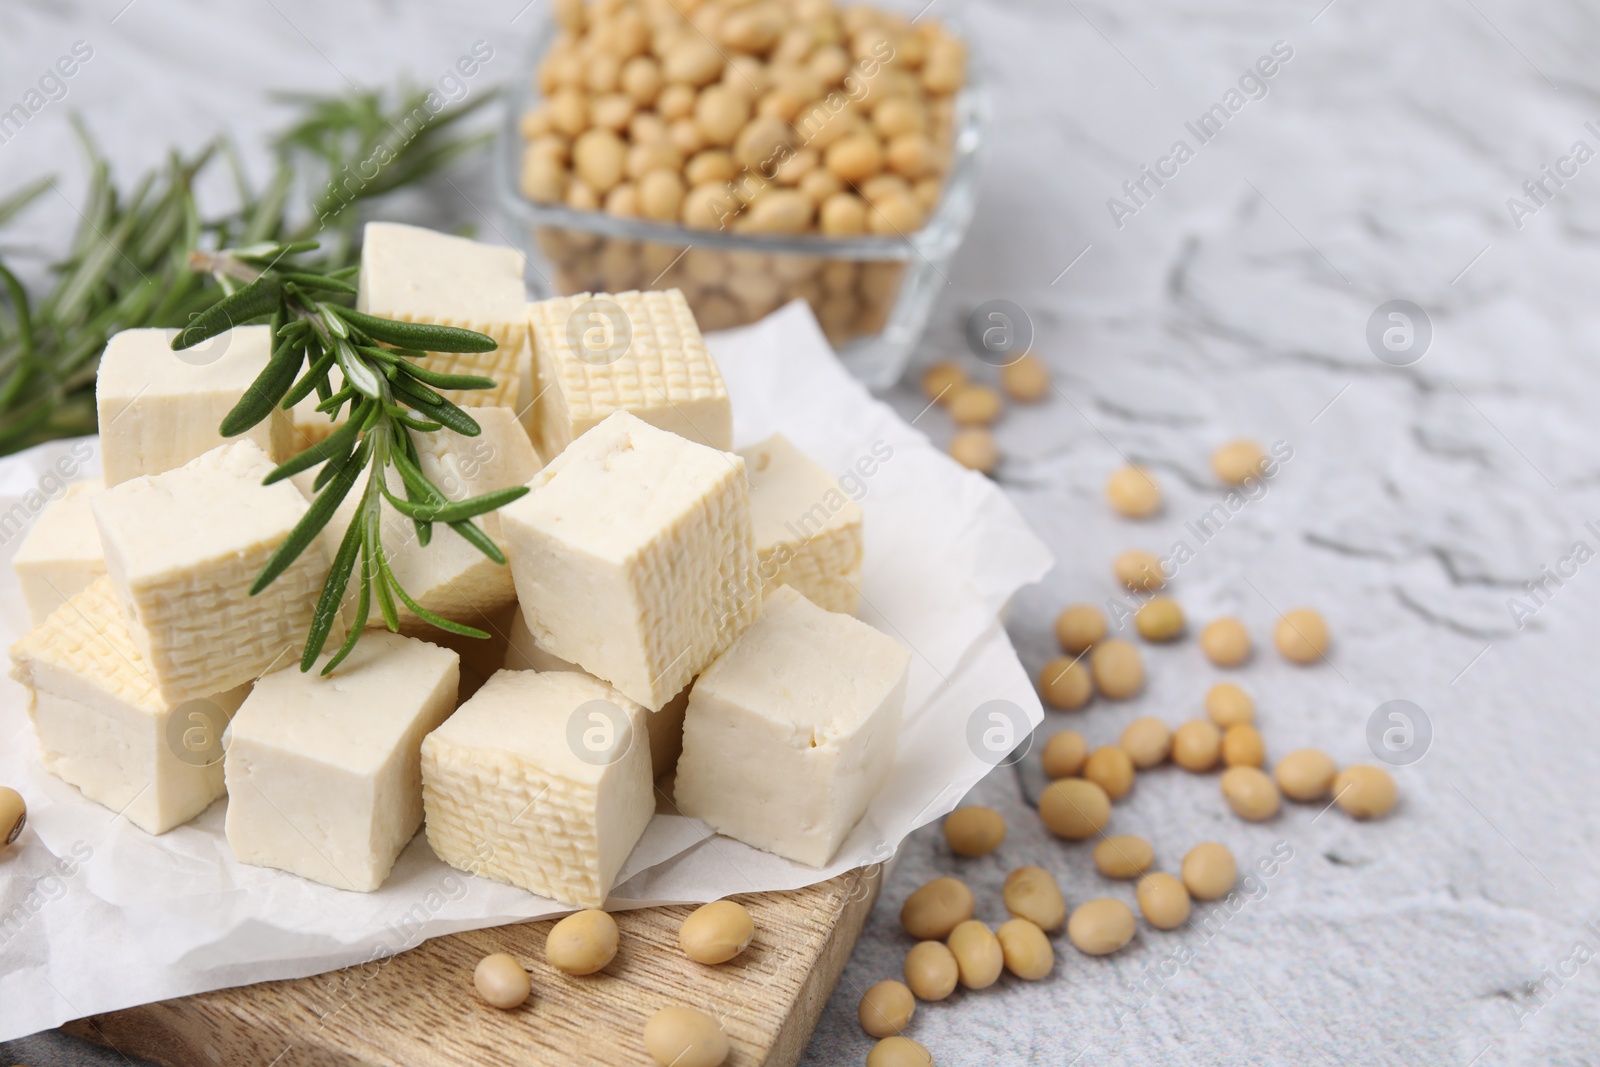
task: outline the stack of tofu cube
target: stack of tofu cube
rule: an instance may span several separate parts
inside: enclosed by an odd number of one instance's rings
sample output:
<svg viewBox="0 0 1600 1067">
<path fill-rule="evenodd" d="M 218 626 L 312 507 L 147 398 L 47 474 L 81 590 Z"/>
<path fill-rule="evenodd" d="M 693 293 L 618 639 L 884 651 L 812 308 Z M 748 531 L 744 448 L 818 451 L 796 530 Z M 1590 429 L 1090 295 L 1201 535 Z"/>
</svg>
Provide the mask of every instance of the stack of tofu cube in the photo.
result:
<svg viewBox="0 0 1600 1067">
<path fill-rule="evenodd" d="M 14 677 L 25 684 L 45 768 L 143 830 L 158 835 L 190 821 L 226 795 L 225 834 L 237 859 L 352 891 L 378 889 L 420 827 L 445 863 L 575 906 L 602 905 L 662 797 L 721 833 L 805 864 L 827 865 L 885 780 L 896 751 L 909 657 L 896 642 L 858 620 L 862 511 L 829 474 L 780 436 L 735 453 L 727 387 L 678 291 L 525 301 L 520 253 L 407 226 L 373 223 L 366 230 L 358 307 L 380 317 L 477 329 L 500 342 L 491 354 L 425 356 L 439 371 L 489 375 L 499 387 L 454 395 L 482 425 L 481 436 L 417 435 L 423 470 L 452 500 L 525 483 L 531 492 L 481 522 L 510 561 L 499 566 L 446 529 L 421 546 L 409 521 L 390 514 L 382 536 L 393 573 L 424 608 L 491 632 L 491 641 L 455 638 L 406 615 L 397 634 L 374 626 L 332 675 L 299 670 L 299 654 L 338 539 L 352 516 L 360 485 L 322 535 L 264 592 L 248 593 L 257 573 L 307 510 L 315 472 L 263 486 L 271 468 L 328 431 L 301 411 L 279 411 L 240 438 L 222 440 L 215 428 L 270 355 L 266 326 L 239 327 L 195 351 L 171 352 L 171 331 L 133 330 L 114 336 L 103 357 L 97 385 L 104 481 L 72 484 L 41 515 L 13 560 L 35 626 L 11 651 Z M 621 315 L 622 338 L 597 359 L 585 339 Z"/>
</svg>

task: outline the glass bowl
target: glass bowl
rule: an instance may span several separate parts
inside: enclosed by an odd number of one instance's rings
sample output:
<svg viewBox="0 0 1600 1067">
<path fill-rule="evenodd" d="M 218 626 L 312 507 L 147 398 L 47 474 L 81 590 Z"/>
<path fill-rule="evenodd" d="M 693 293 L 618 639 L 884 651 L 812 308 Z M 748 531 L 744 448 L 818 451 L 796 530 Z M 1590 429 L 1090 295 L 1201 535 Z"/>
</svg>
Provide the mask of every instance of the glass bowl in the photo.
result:
<svg viewBox="0 0 1600 1067">
<path fill-rule="evenodd" d="M 806 299 L 848 369 L 871 388 L 887 388 L 901 376 L 929 319 L 939 290 L 949 285 L 948 269 L 972 219 L 984 131 L 988 116 L 985 79 L 969 35 L 961 35 L 968 48 L 966 86 L 955 96 L 951 156 L 941 197 L 921 229 L 906 236 L 753 235 L 723 230 L 707 230 L 530 201 L 519 191 L 523 141 L 518 124 L 521 116 L 541 100 L 535 72 L 560 30 L 547 18 L 535 35 L 510 97 L 496 155 L 497 193 L 510 224 L 510 235 L 528 256 L 532 286 L 541 298 L 576 293 L 678 288 L 683 291 L 703 331 L 725 329 L 755 321 L 794 299 Z"/>
</svg>

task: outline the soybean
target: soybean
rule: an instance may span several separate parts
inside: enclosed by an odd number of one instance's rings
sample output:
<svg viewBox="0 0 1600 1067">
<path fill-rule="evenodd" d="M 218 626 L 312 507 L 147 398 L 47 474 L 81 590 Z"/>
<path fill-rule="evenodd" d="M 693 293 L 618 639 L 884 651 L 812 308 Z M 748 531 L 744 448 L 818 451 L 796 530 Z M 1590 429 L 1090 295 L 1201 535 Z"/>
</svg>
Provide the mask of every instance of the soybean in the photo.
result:
<svg viewBox="0 0 1600 1067">
<path fill-rule="evenodd" d="M 1191 849 L 1182 862 L 1181 873 L 1183 884 L 1195 899 L 1208 901 L 1222 898 L 1232 889 L 1237 879 L 1237 867 L 1231 852 L 1219 842 L 1204 842 Z"/>
<path fill-rule="evenodd" d="M 879 1041 L 867 1054 L 866 1067 L 933 1067 L 933 1059 L 927 1049 L 918 1043 L 902 1036 L 894 1036 Z"/>
<path fill-rule="evenodd" d="M 990 386 L 972 383 L 966 383 L 953 388 L 949 396 L 947 406 L 951 417 L 958 425 L 985 426 L 992 424 L 999 416 L 1003 405 L 1000 394 Z"/>
<path fill-rule="evenodd" d="M 1073 655 L 1080 654 L 1104 638 L 1107 631 L 1107 624 L 1104 614 L 1093 604 L 1082 603 L 1070 606 L 1062 611 L 1056 620 L 1055 629 L 1058 640 L 1064 650 Z"/>
<path fill-rule="evenodd" d="M 902 906 L 900 921 L 907 933 L 919 940 L 943 940 L 961 923 L 971 918 L 975 909 L 975 900 L 971 890 L 956 878 L 942 877 L 933 880 L 913 892 Z"/>
<path fill-rule="evenodd" d="M 570 975 L 588 975 L 600 971 L 616 956 L 619 943 L 619 931 L 615 920 L 603 910 L 587 909 L 565 917 L 553 926 L 546 941 L 546 959 L 551 966 Z"/>
<path fill-rule="evenodd" d="M 697 962 L 709 965 L 721 964 L 736 957 L 746 949 L 753 938 L 755 930 L 753 918 L 744 906 L 732 900 L 720 900 L 705 904 L 690 914 L 680 927 L 679 943 L 684 953 Z"/>
<path fill-rule="evenodd" d="M 1274 772 L 1278 785 L 1286 796 L 1295 801 L 1310 802 L 1325 798 L 1333 787 L 1338 770 L 1332 758 L 1322 751 L 1310 748 L 1293 751 L 1279 760 Z"/>
<path fill-rule="evenodd" d="M 1251 649 L 1251 643 L 1248 631 L 1242 622 L 1236 618 L 1226 617 L 1212 621 L 1202 630 L 1199 641 L 1202 651 L 1213 664 L 1227 668 L 1240 666 L 1248 659 Z"/>
<path fill-rule="evenodd" d="M 1140 770 L 1150 769 L 1166 761 L 1171 751 L 1172 733 L 1166 722 L 1151 716 L 1144 716 L 1129 724 L 1120 737 L 1119 746 L 1127 752 L 1134 766 Z"/>
<path fill-rule="evenodd" d="M 952 360 L 946 360 L 932 364 L 923 372 L 921 383 L 925 397 L 931 402 L 943 402 L 947 400 L 951 389 L 966 382 L 967 378 L 966 373 L 959 363 Z"/>
<path fill-rule="evenodd" d="M 957 925 L 946 941 L 957 962 L 960 984 L 966 988 L 976 990 L 988 988 L 997 981 L 1004 965 L 1003 952 L 999 941 L 986 924 L 972 918 Z"/>
<path fill-rule="evenodd" d="M 1245 766 L 1259 768 L 1265 763 L 1265 752 L 1264 741 L 1258 730 L 1250 724 L 1237 724 L 1224 731 L 1222 739 L 1221 752 L 1223 764 L 1228 767 Z"/>
<path fill-rule="evenodd" d="M 1137 592 L 1148 592 L 1158 590 L 1165 586 L 1166 580 L 1159 558 L 1147 551 L 1134 549 L 1126 551 L 1117 556 L 1113 563 L 1113 572 L 1118 581 L 1131 590 Z"/>
<path fill-rule="evenodd" d="M 1365 819 L 1380 817 L 1391 811 L 1397 802 L 1397 789 L 1392 777 L 1382 768 L 1368 764 L 1358 764 L 1345 768 L 1334 780 L 1333 787 L 1339 807 L 1354 818 Z"/>
<path fill-rule="evenodd" d="M 1007 829 L 1005 820 L 999 812 L 987 807 L 973 806 L 958 809 L 945 818 L 943 829 L 945 837 L 952 850 L 962 857 L 979 857 L 992 852 L 1005 840 Z"/>
<path fill-rule="evenodd" d="M 20 793 L 8 787 L 0 787 L 0 850 L 13 843 L 19 838 L 26 825 L 26 804 Z"/>
<path fill-rule="evenodd" d="M 1090 672 L 1080 660 L 1060 657 L 1046 663 L 1039 676 L 1039 686 L 1042 697 L 1051 707 L 1063 710 L 1077 710 L 1087 704 L 1093 694 L 1094 688 Z"/>
<path fill-rule="evenodd" d="M 865 1032 L 876 1038 L 885 1038 L 898 1034 L 908 1026 L 915 1011 L 916 1003 L 911 990 L 899 981 L 886 980 L 873 985 L 863 994 L 858 1007 L 858 1019 Z"/>
<path fill-rule="evenodd" d="M 1084 903 L 1074 910 L 1068 922 L 1068 937 L 1079 950 L 1090 955 L 1105 955 L 1118 951 L 1130 942 L 1135 932 L 1135 922 L 1131 909 L 1121 901 L 1109 898 L 1101 898 Z"/>
<path fill-rule="evenodd" d="M 1120 799 L 1130 791 L 1134 783 L 1135 771 L 1131 757 L 1119 746 L 1105 746 L 1090 752 L 1082 772 L 1083 778 L 1100 786 L 1111 800 Z"/>
<path fill-rule="evenodd" d="M 1048 366 L 1039 357 L 1029 354 L 1025 354 L 1013 362 L 1001 368 L 1000 373 L 1001 386 L 1007 395 L 1018 402 L 1031 403 L 1041 400 L 1050 392 L 1051 376 Z M 891 144 L 891 154 L 895 146 Z"/>
<path fill-rule="evenodd" d="M 728 1038 L 716 1020 L 706 1013 L 684 1006 L 671 1006 L 658 1010 L 645 1025 L 643 1037 L 646 1050 L 660 1067 L 718 1067 L 726 1061 L 730 1051 Z"/>
<path fill-rule="evenodd" d="M 1276 815 L 1281 805 L 1281 798 L 1278 787 L 1270 776 L 1255 766 L 1240 765 L 1231 767 L 1221 775 L 1220 786 L 1225 799 L 1234 813 L 1249 821 L 1263 821 Z"/>
<path fill-rule="evenodd" d="M 1235 486 L 1262 475 L 1265 465 L 1265 455 L 1260 445 L 1250 439 L 1235 439 L 1217 448 L 1213 453 L 1211 459 L 1213 470 L 1224 483 Z"/>
<path fill-rule="evenodd" d="M 1205 709 L 1212 722 L 1225 729 L 1235 725 L 1252 723 L 1255 710 L 1254 701 L 1244 689 L 1232 683 L 1220 683 L 1210 688 L 1205 701 Z"/>
<path fill-rule="evenodd" d="M 1167 872 L 1155 872 L 1141 878 L 1136 888 L 1136 894 L 1140 909 L 1147 922 L 1158 929 L 1169 930 L 1182 925 L 1189 917 L 1191 906 L 1189 893 L 1182 881 Z"/>
<path fill-rule="evenodd" d="M 531 992 L 531 979 L 527 971 L 511 955 L 504 953 L 497 953 L 484 957 L 477 965 L 474 972 L 474 984 L 481 997 L 492 1006 L 507 1010 L 517 1007 L 527 1000 Z"/>
<path fill-rule="evenodd" d="M 1095 687 L 1107 698 L 1115 700 L 1130 699 L 1142 690 L 1144 682 L 1143 664 L 1137 648 L 1128 641 L 1118 638 L 1112 638 L 1096 644 L 1090 654 L 1090 670 Z"/>
<path fill-rule="evenodd" d="M 1015 917 L 1027 919 L 1046 931 L 1055 931 L 1066 919 L 1066 908 L 1064 898 L 1057 882 L 1049 872 L 1037 866 L 1025 866 L 1009 873 L 1003 887 L 1003 900 L 1008 913 Z"/>
<path fill-rule="evenodd" d="M 1053 968 L 1054 958 L 1053 948 L 1042 929 L 1027 919 L 1013 918 L 1000 926 L 995 935 L 1001 947 L 1005 967 L 1020 979 L 1032 981 L 1046 977 Z"/>
<path fill-rule="evenodd" d="M 1186 770 L 1196 773 L 1203 773 L 1212 769 L 1219 760 L 1221 745 L 1221 733 L 1213 723 L 1205 720 L 1192 720 L 1181 725 L 1174 731 L 1171 754 L 1173 761 Z"/>
<path fill-rule="evenodd" d="M 1109 878 L 1123 880 L 1135 878 L 1147 871 L 1154 860 L 1153 848 L 1146 839 L 1133 835 L 1119 835 L 1106 838 L 1096 845 L 1093 854 L 1094 863 L 1102 875 Z"/>
<path fill-rule="evenodd" d="M 1115 470 L 1108 480 L 1105 489 L 1107 500 L 1115 511 L 1125 517 L 1139 519 L 1149 518 L 1159 512 L 1162 502 L 1162 494 L 1153 474 L 1145 467 L 1131 464 Z"/>
<path fill-rule="evenodd" d="M 985 474 L 992 472 L 999 463 L 1000 455 L 998 446 L 990 432 L 983 428 L 969 427 L 957 431 L 952 437 L 948 447 L 949 454 L 962 466 Z"/>
<path fill-rule="evenodd" d="M 1042 792 L 1039 804 L 1039 813 L 1047 828 L 1056 835 L 1071 840 L 1082 840 L 1098 834 L 1106 825 L 1110 816 L 1110 800 L 1102 786 L 1081 778 L 1068 778 L 1055 781 Z"/>
<path fill-rule="evenodd" d="M 920 941 L 908 952 L 904 965 L 905 983 L 918 999 L 926 1001 L 939 1001 L 949 997 L 958 984 L 959 970 L 955 957 L 942 941 Z"/>
<path fill-rule="evenodd" d="M 1144 603 L 1135 614 L 1135 626 L 1142 637 L 1151 642 L 1166 642 L 1174 640 L 1183 633 L 1185 626 L 1184 614 L 1177 602 L 1169 597 L 1157 596 Z"/>
<path fill-rule="evenodd" d="M 1083 735 L 1075 731 L 1065 730 L 1052 735 L 1046 743 L 1041 755 L 1041 765 L 1046 775 L 1052 779 L 1069 778 L 1079 776 L 1087 758 L 1087 744 Z"/>
<path fill-rule="evenodd" d="M 1281 654 L 1290 661 L 1302 665 L 1313 663 L 1325 655 L 1329 644 L 1329 630 L 1321 615 L 1311 608 L 1295 608 L 1282 616 L 1276 626 L 1274 636 L 1275 642 Z"/>
</svg>

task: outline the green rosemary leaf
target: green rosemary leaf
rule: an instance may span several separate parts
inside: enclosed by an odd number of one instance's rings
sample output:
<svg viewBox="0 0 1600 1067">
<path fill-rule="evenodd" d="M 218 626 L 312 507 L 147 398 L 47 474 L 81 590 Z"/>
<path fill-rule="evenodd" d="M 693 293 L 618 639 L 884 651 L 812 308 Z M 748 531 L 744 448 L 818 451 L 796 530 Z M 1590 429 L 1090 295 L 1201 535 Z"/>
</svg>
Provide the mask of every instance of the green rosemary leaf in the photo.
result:
<svg viewBox="0 0 1600 1067">
<path fill-rule="evenodd" d="M 385 490 L 385 494 L 396 509 L 408 517 L 422 521 L 452 523 L 470 519 L 487 512 L 495 510 L 524 496 L 530 489 L 526 486 L 513 486 L 443 505 L 433 504 L 416 504 L 396 498 Z"/>
<path fill-rule="evenodd" d="M 440 397 L 437 402 L 427 400 L 413 393 L 410 384 L 397 379 L 392 384 L 393 392 L 414 409 L 449 429 L 464 436 L 475 437 L 481 434 L 481 426 L 456 404 Z"/>
<path fill-rule="evenodd" d="M 507 565 L 507 560 L 504 554 L 484 532 L 469 519 L 450 523 L 450 527 L 497 565 Z"/>
<path fill-rule="evenodd" d="M 347 384 L 371 399 L 379 399 L 383 395 L 379 383 L 378 375 L 362 361 L 352 345 L 348 341 L 341 339 L 335 343 L 335 350 L 339 366 Z"/>
<path fill-rule="evenodd" d="M 304 360 L 303 348 L 291 341 L 279 345 L 264 368 L 242 395 L 239 401 L 222 420 L 218 433 L 224 437 L 232 437 L 244 433 L 267 417 L 277 405 L 293 383 L 295 375 Z"/>
<path fill-rule="evenodd" d="M 319 341 L 313 341 L 312 351 L 317 353 L 302 378 L 290 389 L 281 402 L 282 409 L 289 410 L 317 389 L 318 383 L 326 378 L 327 371 L 334 365 L 336 357 L 334 350 L 321 350 Z"/>
<path fill-rule="evenodd" d="M 328 272 L 326 276 L 341 280 L 354 277 L 359 273 L 360 267 L 359 263 Z"/>
<path fill-rule="evenodd" d="M 415 380 L 401 381 L 397 379 L 392 379 L 394 388 L 399 391 L 403 391 L 407 396 L 428 404 L 439 404 L 444 398 L 425 384 Z M 397 375 L 401 372 L 397 365 L 396 369 Z"/>
<path fill-rule="evenodd" d="M 359 467 L 352 464 L 342 470 L 317 496 L 302 518 L 264 566 L 249 591 L 253 597 L 265 589 L 292 564 L 326 525 L 355 482 Z"/>
<path fill-rule="evenodd" d="M 437 628 L 466 637 L 486 639 L 490 636 L 487 632 L 444 618 L 421 607 L 405 590 L 391 572 L 386 572 L 394 592 L 409 610 L 419 618 Z"/>
<path fill-rule="evenodd" d="M 52 187 L 52 178 L 47 176 L 39 179 L 0 201 L 0 225 L 4 224 L 27 208 L 37 198 Z"/>
<path fill-rule="evenodd" d="M 427 369 L 409 361 L 397 361 L 397 369 L 422 382 L 439 389 L 462 390 L 493 389 L 497 384 L 493 379 L 481 376 L 445 374 Z"/>
<path fill-rule="evenodd" d="M 327 460 L 333 455 L 345 453 L 364 427 L 369 402 L 364 402 L 352 415 L 350 419 L 338 427 L 323 440 L 314 444 L 277 466 L 263 481 L 263 485 L 270 485 L 299 473 Z"/>
<path fill-rule="evenodd" d="M 364 630 L 370 613 L 370 601 L 369 590 L 372 577 L 370 567 L 363 550 L 362 555 L 362 573 L 356 614 L 345 641 L 340 648 L 324 667 L 321 674 L 326 677 L 352 652 Z M 351 531 L 359 528 L 358 524 L 352 522 Z"/>
<path fill-rule="evenodd" d="M 322 651 L 334 624 L 339 617 L 343 598 L 350 577 L 358 558 L 361 544 L 358 525 L 353 522 L 347 530 L 333 561 L 313 616 L 300 666 L 302 672 L 309 671 Z"/>
<path fill-rule="evenodd" d="M 332 395 L 328 400 L 320 402 L 315 408 L 317 412 L 329 415 L 331 419 L 337 419 L 337 413 L 346 401 L 350 400 L 358 395 L 357 391 L 347 386 Z"/>
<path fill-rule="evenodd" d="M 281 304 L 282 290 L 278 281 L 270 275 L 264 275 L 199 314 L 173 339 L 172 350 L 179 351 L 190 348 L 235 327 L 271 313 Z"/>
<path fill-rule="evenodd" d="M 430 501 L 440 504 L 448 503 L 448 498 L 428 481 L 416 463 L 407 455 L 398 452 L 391 455 L 391 461 L 409 490 L 413 492 L 423 501 Z"/>
<path fill-rule="evenodd" d="M 391 632 L 399 632 L 399 618 L 390 589 L 391 576 L 386 558 L 381 547 L 377 515 L 374 511 L 368 515 L 364 524 L 364 551 L 374 562 L 377 573 L 371 583 L 385 624 Z"/>
<path fill-rule="evenodd" d="M 343 280 L 326 276 L 294 271 L 279 271 L 280 276 L 286 281 L 308 288 L 355 295 L 358 291 L 356 287 Z"/>
<path fill-rule="evenodd" d="M 381 318 L 343 307 L 332 307 L 338 316 L 373 339 L 399 347 L 430 352 L 464 352 L 473 353 L 494 351 L 499 345 L 491 336 L 459 328 L 406 322 Z"/>
</svg>

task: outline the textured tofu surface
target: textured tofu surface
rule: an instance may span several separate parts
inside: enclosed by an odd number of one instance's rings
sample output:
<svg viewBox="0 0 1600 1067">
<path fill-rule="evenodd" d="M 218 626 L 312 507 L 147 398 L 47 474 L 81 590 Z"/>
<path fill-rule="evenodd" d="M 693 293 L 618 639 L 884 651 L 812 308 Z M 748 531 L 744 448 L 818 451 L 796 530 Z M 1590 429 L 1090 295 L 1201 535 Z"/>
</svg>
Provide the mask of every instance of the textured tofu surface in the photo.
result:
<svg viewBox="0 0 1600 1067">
<path fill-rule="evenodd" d="M 831 859 L 885 779 L 894 760 L 910 656 L 896 641 L 851 616 L 824 611 L 787 586 L 768 595 L 762 616 L 698 678 L 691 692 L 674 793 L 680 810 L 745 843 L 812 866 L 823 866 Z"/>
<path fill-rule="evenodd" d="M 40 624 L 58 607 L 106 572 L 105 559 L 89 502 L 90 498 L 105 487 L 100 479 L 92 479 L 68 485 L 61 497 L 48 504 L 28 532 L 11 560 L 34 626 Z"/>
<path fill-rule="evenodd" d="M 580 673 L 500 671 L 422 744 L 422 774 L 428 841 L 444 862 L 574 906 L 597 907 L 603 904 L 622 865 L 645 829 L 655 809 L 648 745 L 644 740 L 643 709 L 596 679 Z M 581 755 L 587 742 L 592 751 L 615 749 L 614 754 Z M 625 746 L 617 727 L 625 725 L 628 738 Z"/>
<path fill-rule="evenodd" d="M 742 460 L 659 429 L 619 411 L 572 444 L 530 481 L 531 493 L 500 511 L 506 548 L 525 620 L 537 644 L 550 654 L 576 664 L 651 710 L 661 708 L 748 625 L 760 608 L 754 541 Z"/>
<path fill-rule="evenodd" d="M 487 353 L 430 353 L 424 365 L 441 373 L 483 375 L 494 379 L 498 386 L 492 390 L 448 391 L 446 395 L 462 406 L 513 406 L 519 396 L 519 369 L 528 357 L 523 254 L 513 249 L 397 223 L 372 222 L 365 226 L 357 309 L 383 318 L 463 328 L 490 335 L 500 346 Z"/>
<path fill-rule="evenodd" d="M 657 779 L 674 769 L 682 749 L 683 724 L 691 688 L 687 686 L 658 711 L 646 712 L 646 728 L 649 734 L 652 774 Z M 504 657 L 504 668 L 515 671 L 568 672 L 588 673 L 576 665 L 553 655 L 538 646 L 519 607 L 511 616 Z"/>
<path fill-rule="evenodd" d="M 738 452 L 745 459 L 750 491 L 751 509 L 763 587 L 769 590 L 782 584 L 796 589 L 814 603 L 830 611 L 855 615 L 860 603 L 859 584 L 864 549 L 862 509 L 840 489 L 835 479 L 780 435 L 774 435 L 762 443 Z"/>
<path fill-rule="evenodd" d="M 96 382 L 96 400 L 105 483 L 110 487 L 140 475 L 155 474 L 178 467 L 229 440 L 219 435 L 218 425 L 270 359 L 270 327 L 262 325 L 237 327 L 195 348 L 175 353 L 169 345 L 176 329 L 139 329 L 122 331 L 111 338 L 102 355 Z M 253 440 L 277 463 L 289 457 L 295 439 L 291 413 L 278 409 L 238 438 Z"/>
<path fill-rule="evenodd" d="M 370 632 L 330 677 L 320 675 L 326 654 L 311 672 L 302 673 L 297 665 L 261 678 L 235 717 L 225 767 L 230 799 L 225 828 L 230 845 L 239 861 L 288 871 L 339 888 L 370 892 L 380 886 L 422 821 L 420 754 L 423 737 L 454 711 L 459 677 L 459 657 L 450 650 L 397 634 Z"/>
<path fill-rule="evenodd" d="M 12 676 L 29 688 L 30 715 L 46 769 L 147 832 L 161 834 L 192 819 L 224 793 L 221 762 L 206 764 L 183 751 L 186 730 L 219 731 L 247 695 L 249 686 L 172 706 L 161 698 L 122 619 L 110 581 L 101 576 L 22 638 L 11 650 Z"/>
<path fill-rule="evenodd" d="M 164 699 L 174 702 L 223 690 L 254 679 L 299 649 L 327 573 L 329 561 L 319 542 L 313 541 L 287 570 L 256 597 L 248 593 L 258 573 L 307 510 L 306 502 L 292 483 L 260 484 L 273 465 L 255 442 L 241 440 L 218 447 L 178 469 L 125 482 L 94 496 L 91 501 L 111 577 L 131 633 Z"/>
<path fill-rule="evenodd" d="M 721 451 L 732 448 L 732 414 L 724 381 L 680 290 L 579 295 L 528 304 L 538 398 L 536 420 L 541 454 L 550 459 L 581 435 L 616 411 L 627 411 L 652 425 Z M 603 309 L 607 306 L 621 310 L 621 324 Z M 625 339 L 628 345 L 619 358 L 613 358 Z"/>
</svg>

